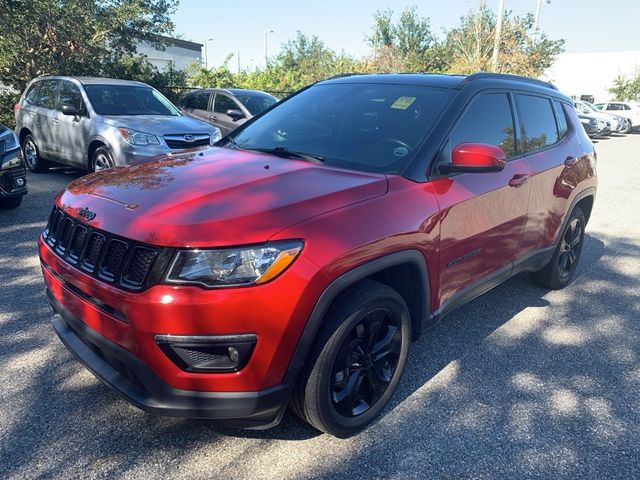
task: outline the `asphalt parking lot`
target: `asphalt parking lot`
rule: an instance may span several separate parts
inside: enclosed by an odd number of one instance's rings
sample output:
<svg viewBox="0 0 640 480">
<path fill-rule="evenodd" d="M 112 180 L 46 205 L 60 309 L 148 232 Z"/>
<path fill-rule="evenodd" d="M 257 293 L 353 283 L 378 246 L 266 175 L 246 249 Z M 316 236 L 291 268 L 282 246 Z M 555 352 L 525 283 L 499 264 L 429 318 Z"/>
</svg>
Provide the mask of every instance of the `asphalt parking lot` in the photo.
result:
<svg viewBox="0 0 640 480">
<path fill-rule="evenodd" d="M 185 478 L 334 478 L 338 477 L 431 478 L 640 478 L 640 134 L 598 140 L 600 186 L 576 278 L 566 290 L 552 292 L 533 286 L 525 275 L 516 277 L 455 312 L 413 346 L 405 376 L 385 416 L 360 435 L 344 441 L 317 433 L 288 413 L 280 427 L 264 432 L 224 430 L 208 422 L 152 417 L 129 405 L 89 374 L 60 343 L 49 324 L 50 311 L 43 288 L 35 241 L 43 228 L 55 194 L 79 173 L 63 169 L 47 174 L 29 176 L 30 193 L 17 211 L 0 211 L 0 478 L 104 478 L 176 477 Z"/>
</svg>

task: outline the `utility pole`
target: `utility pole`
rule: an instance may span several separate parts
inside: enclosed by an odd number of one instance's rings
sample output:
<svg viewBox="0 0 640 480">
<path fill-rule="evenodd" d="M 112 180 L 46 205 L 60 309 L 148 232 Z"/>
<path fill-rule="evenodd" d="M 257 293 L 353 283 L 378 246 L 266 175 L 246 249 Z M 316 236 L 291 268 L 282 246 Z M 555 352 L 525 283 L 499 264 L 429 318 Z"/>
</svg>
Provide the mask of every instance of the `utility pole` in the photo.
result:
<svg viewBox="0 0 640 480">
<path fill-rule="evenodd" d="M 273 33 L 274 33 L 274 30 L 270 29 L 266 29 L 264 32 L 264 57 L 265 69 L 267 68 L 268 60 L 268 34 Z"/>
<path fill-rule="evenodd" d="M 204 66 L 208 71 L 208 58 L 207 45 L 209 41 L 213 41 L 213 37 L 209 37 L 204 39 L 204 49 L 203 53 L 204 59 Z"/>
<path fill-rule="evenodd" d="M 533 31 L 534 29 L 534 37 L 537 37 L 538 33 L 539 25 L 539 21 L 542 4 L 550 4 L 552 0 L 537 0 L 537 4 L 536 8 L 534 24 Z"/>
<path fill-rule="evenodd" d="M 241 67 L 240 54 L 239 50 L 237 53 L 237 67 L 238 73 L 240 73 Z"/>
<path fill-rule="evenodd" d="M 495 37 L 493 50 L 492 61 L 492 66 L 494 73 L 498 68 L 498 59 L 499 51 L 501 36 L 502 26 L 504 14 L 504 0 L 499 0 L 499 9 L 496 27 Z"/>
</svg>

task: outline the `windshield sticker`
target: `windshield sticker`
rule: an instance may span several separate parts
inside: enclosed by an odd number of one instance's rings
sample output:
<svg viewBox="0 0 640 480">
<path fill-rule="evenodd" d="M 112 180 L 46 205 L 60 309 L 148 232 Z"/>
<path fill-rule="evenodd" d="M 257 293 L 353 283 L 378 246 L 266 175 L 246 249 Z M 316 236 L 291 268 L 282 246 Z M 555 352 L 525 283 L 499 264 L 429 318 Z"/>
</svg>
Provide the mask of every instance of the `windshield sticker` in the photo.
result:
<svg viewBox="0 0 640 480">
<path fill-rule="evenodd" d="M 400 96 L 391 106 L 391 108 L 396 109 L 405 110 L 411 106 L 416 99 L 416 97 L 414 97 Z"/>
</svg>

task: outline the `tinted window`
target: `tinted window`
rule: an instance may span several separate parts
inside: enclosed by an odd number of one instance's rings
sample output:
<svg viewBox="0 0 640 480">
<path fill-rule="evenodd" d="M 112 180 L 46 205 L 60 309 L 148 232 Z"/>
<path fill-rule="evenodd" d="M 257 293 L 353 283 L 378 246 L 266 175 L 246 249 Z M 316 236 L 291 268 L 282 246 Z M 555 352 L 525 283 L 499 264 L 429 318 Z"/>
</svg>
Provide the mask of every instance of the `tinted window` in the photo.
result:
<svg viewBox="0 0 640 480">
<path fill-rule="evenodd" d="M 621 105 L 617 104 L 608 104 L 606 108 L 606 110 L 616 110 L 614 111 L 622 110 Z"/>
<path fill-rule="evenodd" d="M 25 104 L 30 105 L 36 105 L 38 100 L 38 88 L 40 84 L 40 82 L 36 82 L 30 86 L 25 96 Z"/>
<path fill-rule="evenodd" d="M 453 93 L 445 89 L 406 85 L 351 83 L 329 83 L 316 85 L 280 103 L 246 127 L 231 136 L 237 143 L 239 148 L 252 149 L 272 149 L 280 147 L 293 152 L 299 152 L 322 157 L 326 164 L 350 169 L 389 173 L 400 173 L 405 169 L 433 125 L 440 117 Z"/>
<path fill-rule="evenodd" d="M 217 113 L 225 113 L 226 115 L 227 110 L 234 109 L 238 109 L 238 105 L 229 97 L 225 95 L 220 94 L 216 94 L 215 101 L 215 106 L 214 111 Z"/>
<path fill-rule="evenodd" d="M 236 94 L 236 98 L 247 108 L 252 115 L 256 115 L 266 109 L 270 107 L 277 102 L 276 98 L 269 95 L 249 94 Z"/>
<path fill-rule="evenodd" d="M 197 109 L 204 110 L 208 110 L 209 99 L 211 94 L 210 92 L 199 92 L 193 95 L 193 104 L 192 108 Z"/>
<path fill-rule="evenodd" d="M 56 106 L 56 101 L 58 82 L 57 80 L 43 80 L 40 87 L 39 91 L 38 100 L 38 105 L 47 108 L 52 109 Z"/>
<path fill-rule="evenodd" d="M 562 104 L 560 101 L 554 100 L 555 113 L 557 124 L 559 136 L 560 138 L 564 137 L 568 129 L 567 121 L 565 112 Z"/>
<path fill-rule="evenodd" d="M 59 102 L 59 106 L 66 105 L 74 106 L 80 111 L 81 101 L 82 99 L 79 88 L 74 84 L 67 81 L 63 81 L 60 87 Z"/>
<path fill-rule="evenodd" d="M 630 106 L 625 104 L 622 104 L 620 105 L 622 110 L 631 110 L 631 107 Z"/>
<path fill-rule="evenodd" d="M 550 100 L 546 98 L 535 96 L 518 94 L 517 97 L 519 117 L 522 125 L 521 137 L 522 149 L 525 153 L 537 150 L 553 144 L 558 141 L 558 132 L 556 127 L 556 123 L 552 109 Z"/>
<path fill-rule="evenodd" d="M 147 115 L 170 116 L 179 116 L 180 114 L 174 106 L 164 97 L 158 92 L 152 88 L 147 86 L 127 85 L 105 85 L 96 84 L 85 86 L 85 90 L 91 104 L 96 112 L 101 115 Z"/>
<path fill-rule="evenodd" d="M 506 94 L 484 94 L 474 99 L 454 128 L 449 138 L 449 143 L 446 155 L 445 162 L 449 162 L 449 155 L 452 149 L 462 143 L 472 142 L 489 144 L 502 148 L 507 157 L 514 156 L 515 150 L 514 123 L 510 103 Z"/>
</svg>

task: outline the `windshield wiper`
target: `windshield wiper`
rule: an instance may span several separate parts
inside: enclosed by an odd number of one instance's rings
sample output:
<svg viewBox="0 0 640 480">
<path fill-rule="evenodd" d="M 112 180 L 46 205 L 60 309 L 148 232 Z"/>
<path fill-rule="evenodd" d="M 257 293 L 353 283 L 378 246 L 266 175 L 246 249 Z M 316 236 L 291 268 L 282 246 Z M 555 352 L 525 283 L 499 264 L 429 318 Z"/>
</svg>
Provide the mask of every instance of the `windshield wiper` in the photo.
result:
<svg viewBox="0 0 640 480">
<path fill-rule="evenodd" d="M 324 157 L 318 155 L 308 154 L 306 153 L 288 150 L 286 147 L 264 148 L 250 148 L 236 147 L 245 150 L 257 151 L 258 152 L 270 154 L 283 158 L 300 159 L 315 163 L 324 163 Z"/>
</svg>

